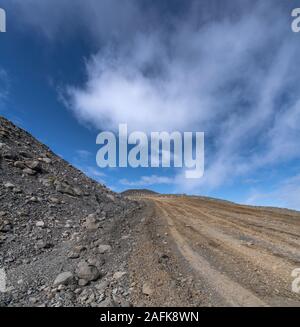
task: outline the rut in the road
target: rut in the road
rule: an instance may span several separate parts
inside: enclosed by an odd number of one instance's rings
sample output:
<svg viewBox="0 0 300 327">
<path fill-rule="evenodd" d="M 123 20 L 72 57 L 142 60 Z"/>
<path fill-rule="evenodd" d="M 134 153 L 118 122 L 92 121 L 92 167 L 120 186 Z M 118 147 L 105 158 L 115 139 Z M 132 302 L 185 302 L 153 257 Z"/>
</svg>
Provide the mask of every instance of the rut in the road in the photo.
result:
<svg viewBox="0 0 300 327">
<path fill-rule="evenodd" d="M 176 245 L 182 257 L 203 281 L 202 287 L 208 289 L 208 295 L 212 297 L 210 301 L 213 306 L 216 302 L 211 294 L 215 291 L 223 300 L 223 305 L 244 306 L 295 305 L 300 305 L 300 296 L 291 292 L 291 271 L 300 265 L 299 251 L 297 246 L 300 241 L 300 213 L 274 209 L 253 208 L 208 200 L 202 200 L 189 197 L 155 196 L 147 198 L 156 205 L 159 223 L 165 223 L 170 232 L 171 239 Z"/>
<path fill-rule="evenodd" d="M 279 245 L 274 246 L 269 240 L 268 244 L 265 240 L 259 239 L 247 228 L 246 235 L 261 246 L 253 248 L 253 245 L 249 246 L 248 247 L 247 242 L 241 242 L 238 235 L 234 229 L 237 229 L 241 232 L 236 223 L 233 230 L 232 226 L 230 232 L 221 230 L 220 225 L 224 230 L 224 221 L 217 223 L 214 220 L 212 215 L 205 214 L 198 209 L 190 207 L 191 208 L 180 209 L 176 204 L 176 209 L 178 217 L 184 217 L 185 222 L 189 223 L 189 227 L 195 230 L 200 236 L 213 240 L 222 246 L 223 249 L 230 253 L 241 256 L 268 271 L 269 270 L 271 274 L 275 271 L 286 279 L 290 277 L 290 272 L 294 269 L 293 260 L 298 253 Z M 279 251 L 284 253 L 285 257 L 277 256 L 274 255 L 275 252 L 279 253 Z M 245 230 L 242 234 L 245 235 Z M 272 254 L 270 251 L 272 248 Z"/>
<path fill-rule="evenodd" d="M 224 298 L 229 305 L 236 306 L 267 306 L 266 304 L 253 294 L 249 291 L 244 288 L 221 273 L 216 270 L 212 268 L 208 261 L 192 250 L 192 249 L 172 224 L 172 220 L 169 215 L 166 211 L 162 209 L 162 211 L 167 219 L 170 226 L 170 230 L 172 235 L 178 246 L 178 248 L 182 254 L 188 261 L 194 269 L 202 275 L 207 281 L 210 285 L 213 288 Z"/>
</svg>

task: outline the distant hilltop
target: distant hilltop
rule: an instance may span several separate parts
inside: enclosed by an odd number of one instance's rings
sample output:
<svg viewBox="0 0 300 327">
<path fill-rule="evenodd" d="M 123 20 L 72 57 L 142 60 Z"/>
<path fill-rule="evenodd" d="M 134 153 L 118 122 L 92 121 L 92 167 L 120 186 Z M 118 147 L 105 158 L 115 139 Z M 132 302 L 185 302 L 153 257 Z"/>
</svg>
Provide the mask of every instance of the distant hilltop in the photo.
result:
<svg viewBox="0 0 300 327">
<path fill-rule="evenodd" d="M 121 193 L 121 194 L 125 196 L 129 196 L 146 195 L 151 195 L 160 194 L 156 192 L 151 190 L 145 189 L 130 189 L 128 190 L 127 190 Z"/>
</svg>

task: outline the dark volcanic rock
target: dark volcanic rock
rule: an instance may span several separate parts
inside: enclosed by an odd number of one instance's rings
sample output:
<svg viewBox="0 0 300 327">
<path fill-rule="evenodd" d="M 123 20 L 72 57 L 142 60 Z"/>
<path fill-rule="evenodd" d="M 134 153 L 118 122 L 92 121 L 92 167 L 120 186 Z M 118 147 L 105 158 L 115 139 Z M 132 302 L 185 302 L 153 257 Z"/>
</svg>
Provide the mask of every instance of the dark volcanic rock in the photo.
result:
<svg viewBox="0 0 300 327">
<path fill-rule="evenodd" d="M 123 252 L 118 249 L 104 260 L 103 255 L 95 244 L 113 244 L 121 238 L 123 232 L 128 233 L 129 224 L 137 207 L 136 203 L 128 200 L 91 179 L 56 155 L 46 146 L 40 143 L 29 134 L 0 116 L 0 267 L 6 271 L 8 291 L 0 294 L 0 306 L 30 306 L 34 305 L 53 306 L 102 305 L 110 302 L 101 288 L 101 293 L 94 284 L 99 277 L 106 276 L 102 280 L 110 284 L 110 276 L 116 271 L 120 270 L 119 265 L 125 266 L 125 246 Z M 91 256 L 96 258 L 95 262 L 90 263 Z M 79 262 L 87 262 L 78 267 Z"/>
</svg>

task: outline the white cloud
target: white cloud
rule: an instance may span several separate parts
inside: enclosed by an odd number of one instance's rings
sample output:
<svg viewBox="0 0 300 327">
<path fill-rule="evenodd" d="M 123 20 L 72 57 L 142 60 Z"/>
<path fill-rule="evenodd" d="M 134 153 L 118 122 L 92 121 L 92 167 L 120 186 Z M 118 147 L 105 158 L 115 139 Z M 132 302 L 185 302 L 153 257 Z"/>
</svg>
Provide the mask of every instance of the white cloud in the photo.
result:
<svg viewBox="0 0 300 327">
<path fill-rule="evenodd" d="M 92 155 L 92 153 L 88 151 L 83 149 L 80 149 L 76 151 L 76 157 L 79 157 L 77 158 L 81 160 L 85 160 L 89 159 Z"/>
<path fill-rule="evenodd" d="M 33 26 L 38 26 L 49 38 L 58 37 L 61 32 L 72 33 L 82 27 L 93 40 L 98 50 L 86 62 L 87 79 L 85 85 L 75 87 L 71 85 L 67 87 L 68 105 L 81 122 L 93 123 L 97 128 L 116 129 L 119 123 L 129 123 L 129 128 L 144 131 L 173 130 L 206 132 L 206 167 L 204 178 L 198 181 L 186 180 L 181 173 L 175 179 L 177 186 L 180 190 L 200 192 L 204 189 L 216 188 L 240 175 L 248 175 L 261 167 L 297 158 L 300 154 L 299 140 L 300 68 L 297 64 L 300 48 L 299 37 L 290 31 L 290 12 L 285 2 L 263 1 L 242 1 L 211 1 L 211 5 L 195 2 L 191 12 L 187 10 L 183 16 L 168 19 L 166 25 L 151 13 L 142 10 L 139 1 L 122 1 L 122 11 L 117 0 L 58 1 L 12 0 L 20 11 L 20 18 Z M 136 183 L 151 182 L 153 175 Z M 212 10 L 217 2 L 218 11 Z"/>
<path fill-rule="evenodd" d="M 107 175 L 104 172 L 100 171 L 101 170 L 90 166 L 86 166 L 88 167 L 84 167 L 84 170 L 87 174 L 88 175 L 92 177 L 104 177 Z"/>
<path fill-rule="evenodd" d="M 174 180 L 172 178 L 164 176 L 150 175 L 152 176 L 143 176 L 138 180 L 134 181 L 130 181 L 126 179 L 121 179 L 119 182 L 123 185 L 129 186 L 131 187 L 135 186 L 139 187 L 144 186 L 159 185 L 166 184 L 170 184 L 174 183 Z"/>
<path fill-rule="evenodd" d="M 128 44 L 114 49 L 110 47 L 100 51 L 87 62 L 88 79 L 84 87 L 79 88 L 69 87 L 70 107 L 81 121 L 92 123 L 99 128 L 116 129 L 119 123 L 128 123 L 130 128 L 145 131 L 170 130 L 192 131 L 190 130 L 205 131 L 210 143 L 206 153 L 206 169 L 204 177 L 199 181 L 188 181 L 179 175 L 176 179 L 180 186 L 188 190 L 201 190 L 201 188 L 215 188 L 238 175 L 247 174 L 267 164 L 289 159 L 300 154 L 300 150 L 292 145 L 285 156 L 279 154 L 286 141 L 295 140 L 299 124 L 294 125 L 294 131 L 283 123 L 286 119 L 298 121 L 299 87 L 299 75 L 295 71 L 295 65 L 300 47 L 299 42 L 294 42 L 293 36 L 286 24 L 286 18 L 277 6 L 270 13 L 268 5 L 258 5 L 253 9 L 233 19 L 227 17 L 201 24 L 193 16 L 177 25 L 171 33 L 161 30 L 149 34 L 137 33 Z"/>
<path fill-rule="evenodd" d="M 291 209 L 300 210 L 300 175 L 296 175 L 289 178 L 279 183 L 275 189 L 271 192 L 266 193 L 262 191 L 256 190 L 252 191 L 246 202 L 251 205 L 259 205 L 278 206 Z"/>
</svg>

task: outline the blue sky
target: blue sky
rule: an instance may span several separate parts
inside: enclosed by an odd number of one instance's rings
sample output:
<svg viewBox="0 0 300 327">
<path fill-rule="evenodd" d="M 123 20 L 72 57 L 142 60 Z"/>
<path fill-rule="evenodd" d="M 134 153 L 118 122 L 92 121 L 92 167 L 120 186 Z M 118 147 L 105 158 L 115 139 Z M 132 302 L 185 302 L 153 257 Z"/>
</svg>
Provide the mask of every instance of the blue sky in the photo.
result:
<svg viewBox="0 0 300 327">
<path fill-rule="evenodd" d="M 0 33 L 0 113 L 31 133 L 61 156 L 97 180 L 120 192 L 127 188 L 149 188 L 160 192 L 200 194 L 256 205 L 269 205 L 300 209 L 299 137 L 300 133 L 300 33 L 291 32 L 291 10 L 300 5 L 300 1 L 257 1 L 239 0 L 207 1 L 85 0 L 3 0 L 0 5 L 7 12 L 7 33 Z M 205 171 L 202 180 L 186 180 L 180 169 L 123 168 L 99 169 L 95 161 L 97 149 L 96 136 L 102 130 L 116 130 L 119 123 L 127 122 L 130 129 L 148 132 L 161 130 L 202 131 L 206 132 Z"/>
</svg>

